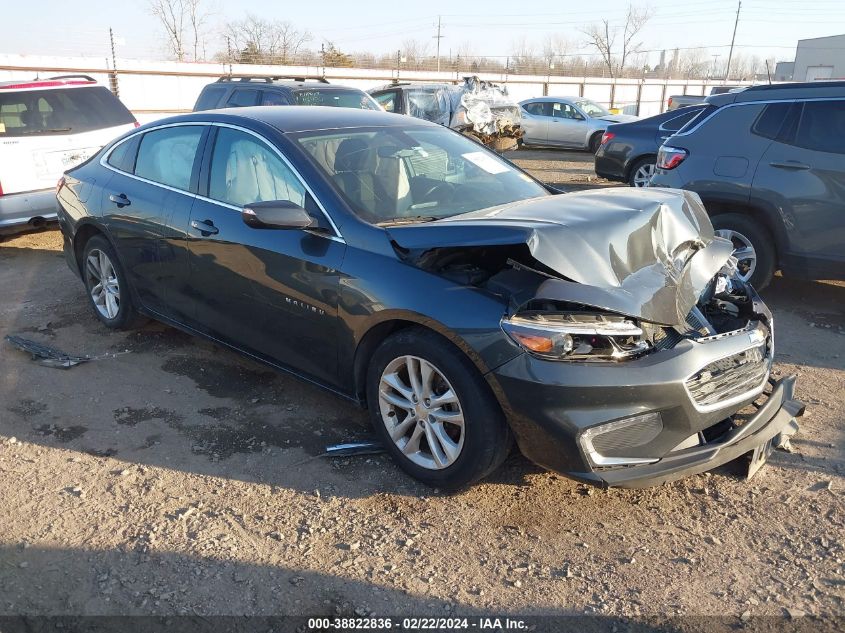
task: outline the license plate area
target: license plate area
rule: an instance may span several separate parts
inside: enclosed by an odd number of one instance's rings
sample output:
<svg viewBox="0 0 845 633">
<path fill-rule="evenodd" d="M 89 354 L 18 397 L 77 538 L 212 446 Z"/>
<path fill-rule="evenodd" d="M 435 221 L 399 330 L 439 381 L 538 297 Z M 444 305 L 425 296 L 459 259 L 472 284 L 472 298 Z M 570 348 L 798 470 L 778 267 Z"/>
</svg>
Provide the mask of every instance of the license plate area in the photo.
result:
<svg viewBox="0 0 845 633">
<path fill-rule="evenodd" d="M 779 436 L 775 436 L 753 450 L 750 454 L 750 460 L 748 466 L 746 479 L 749 480 L 765 465 L 774 449 L 776 441 Z"/>
</svg>

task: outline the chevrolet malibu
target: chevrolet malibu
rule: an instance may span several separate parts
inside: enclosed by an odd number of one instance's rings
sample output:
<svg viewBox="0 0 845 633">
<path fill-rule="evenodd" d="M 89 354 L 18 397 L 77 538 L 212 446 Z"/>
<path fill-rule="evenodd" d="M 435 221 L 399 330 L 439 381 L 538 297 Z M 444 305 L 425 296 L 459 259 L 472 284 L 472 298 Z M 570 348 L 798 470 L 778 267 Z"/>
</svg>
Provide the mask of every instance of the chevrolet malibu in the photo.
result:
<svg viewBox="0 0 845 633">
<path fill-rule="evenodd" d="M 557 195 L 517 168 L 471 140 L 433 123 L 379 112 L 314 107 L 258 108 L 188 114 L 146 125 L 114 141 L 59 181 L 60 221 L 68 264 L 82 280 L 94 314 L 107 328 L 129 328 L 150 317 L 231 348 L 317 384 L 368 408 L 377 435 L 404 471 L 431 486 L 458 487 L 479 480 L 500 466 L 514 443 L 534 462 L 585 482 L 632 487 L 649 485 L 708 469 L 748 453 L 755 469 L 796 430 L 803 406 L 793 398 L 795 377 L 772 381 L 773 318 L 759 297 L 737 274 L 731 243 L 717 237 L 696 194 L 675 190 L 609 190 Z"/>
</svg>

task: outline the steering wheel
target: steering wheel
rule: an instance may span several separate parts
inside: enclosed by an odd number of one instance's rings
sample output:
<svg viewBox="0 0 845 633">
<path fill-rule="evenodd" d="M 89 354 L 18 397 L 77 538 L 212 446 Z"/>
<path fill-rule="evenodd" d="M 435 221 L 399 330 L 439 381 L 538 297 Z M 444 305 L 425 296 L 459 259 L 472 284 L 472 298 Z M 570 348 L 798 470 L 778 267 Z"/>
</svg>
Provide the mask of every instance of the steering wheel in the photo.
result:
<svg viewBox="0 0 845 633">
<path fill-rule="evenodd" d="M 430 185 L 421 196 L 417 203 L 438 202 L 446 201 L 453 195 L 455 188 L 454 184 L 445 181 L 441 181 Z"/>
</svg>

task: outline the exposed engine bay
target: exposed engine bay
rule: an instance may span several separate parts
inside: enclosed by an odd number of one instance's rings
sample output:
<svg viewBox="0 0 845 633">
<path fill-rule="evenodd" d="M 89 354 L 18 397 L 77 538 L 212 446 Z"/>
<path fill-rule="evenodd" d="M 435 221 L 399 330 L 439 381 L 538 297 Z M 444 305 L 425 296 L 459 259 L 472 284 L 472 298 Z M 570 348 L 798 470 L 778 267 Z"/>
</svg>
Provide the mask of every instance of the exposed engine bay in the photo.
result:
<svg viewBox="0 0 845 633">
<path fill-rule="evenodd" d="M 676 346 L 683 339 L 702 339 L 752 327 L 764 317 L 756 312 L 751 290 L 739 277 L 731 243 L 715 236 L 699 199 L 689 192 L 667 191 L 641 193 L 617 190 L 556 196 L 468 214 L 416 227 L 391 229 L 394 247 L 402 259 L 458 284 L 478 287 L 502 297 L 509 304 L 502 328 L 524 348 L 538 356 L 561 360 L 621 360 Z M 459 228 L 463 244 L 449 243 Z"/>
</svg>

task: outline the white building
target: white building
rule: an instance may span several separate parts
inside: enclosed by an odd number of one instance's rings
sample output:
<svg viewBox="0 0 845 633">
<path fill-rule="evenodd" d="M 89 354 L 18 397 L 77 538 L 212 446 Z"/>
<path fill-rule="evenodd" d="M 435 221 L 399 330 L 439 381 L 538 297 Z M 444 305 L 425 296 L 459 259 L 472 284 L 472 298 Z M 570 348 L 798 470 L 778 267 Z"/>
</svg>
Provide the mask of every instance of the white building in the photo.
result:
<svg viewBox="0 0 845 633">
<path fill-rule="evenodd" d="M 845 79 L 845 34 L 833 36 L 799 40 L 797 46 L 792 79 L 799 82 L 832 79 Z"/>
</svg>

